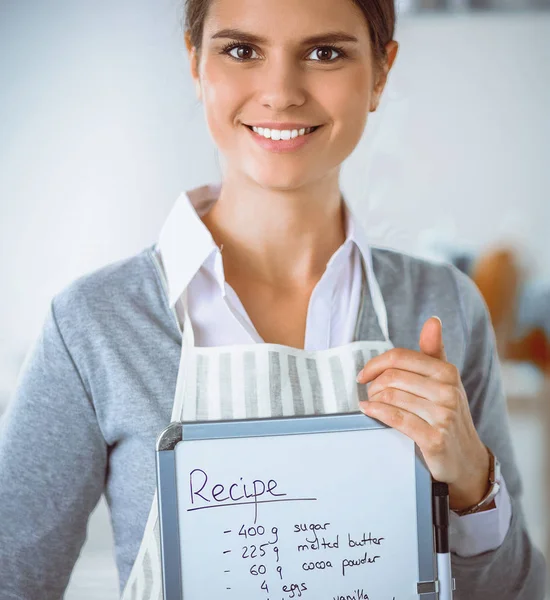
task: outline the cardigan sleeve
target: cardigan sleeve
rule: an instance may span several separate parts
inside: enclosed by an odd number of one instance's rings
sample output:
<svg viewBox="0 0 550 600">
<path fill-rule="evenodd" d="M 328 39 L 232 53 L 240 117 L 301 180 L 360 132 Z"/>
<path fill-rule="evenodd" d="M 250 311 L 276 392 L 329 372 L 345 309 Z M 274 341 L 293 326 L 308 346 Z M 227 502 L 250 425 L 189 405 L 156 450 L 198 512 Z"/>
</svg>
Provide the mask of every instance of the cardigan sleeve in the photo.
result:
<svg viewBox="0 0 550 600">
<path fill-rule="evenodd" d="M 104 487 L 107 461 L 107 448 L 100 430 L 92 402 L 58 325 L 55 315 L 55 297 L 51 304 L 41 331 L 29 353 L 20 372 L 14 396 L 0 422 L 0 564 L 1 598 L 27 600 L 34 597 L 43 600 L 58 600 L 62 597 L 85 539 L 88 517 L 100 498 Z"/>
<path fill-rule="evenodd" d="M 455 283 L 464 331 L 464 360 L 461 374 L 464 387 L 467 394 L 474 424 L 480 438 L 493 452 L 500 462 L 502 473 L 511 501 L 512 513 L 508 531 L 502 543 L 498 548 L 472 556 L 466 557 L 452 554 L 452 567 L 457 589 L 455 595 L 458 600 L 542 600 L 545 594 L 546 566 L 542 553 L 533 544 L 527 530 L 521 501 L 523 488 L 514 453 L 499 360 L 496 349 L 495 336 L 486 304 L 473 281 L 454 267 L 450 267 Z"/>
</svg>

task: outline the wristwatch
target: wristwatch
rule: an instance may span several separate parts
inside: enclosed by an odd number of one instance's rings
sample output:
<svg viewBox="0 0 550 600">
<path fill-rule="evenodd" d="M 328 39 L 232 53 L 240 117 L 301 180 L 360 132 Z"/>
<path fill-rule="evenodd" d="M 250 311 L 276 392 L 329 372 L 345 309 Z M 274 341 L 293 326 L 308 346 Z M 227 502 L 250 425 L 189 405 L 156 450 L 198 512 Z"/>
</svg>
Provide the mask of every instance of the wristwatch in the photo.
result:
<svg viewBox="0 0 550 600">
<path fill-rule="evenodd" d="M 486 446 L 490 458 L 489 487 L 484 497 L 475 505 L 461 510 L 452 510 L 459 516 L 464 516 L 469 514 L 473 514 L 478 512 L 490 504 L 498 493 L 501 487 L 501 470 L 499 462 L 490 449 Z"/>
</svg>

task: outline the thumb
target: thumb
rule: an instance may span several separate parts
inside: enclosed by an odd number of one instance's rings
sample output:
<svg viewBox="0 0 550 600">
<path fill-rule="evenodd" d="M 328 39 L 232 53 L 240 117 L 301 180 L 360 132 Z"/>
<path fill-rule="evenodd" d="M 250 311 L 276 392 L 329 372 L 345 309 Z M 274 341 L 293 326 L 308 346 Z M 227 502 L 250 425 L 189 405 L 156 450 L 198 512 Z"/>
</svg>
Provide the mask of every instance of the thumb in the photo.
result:
<svg viewBox="0 0 550 600">
<path fill-rule="evenodd" d="M 447 362 L 447 358 L 443 342 L 442 333 L 442 323 L 438 316 L 433 316 L 425 322 L 420 334 L 419 346 L 422 353 Z"/>
</svg>

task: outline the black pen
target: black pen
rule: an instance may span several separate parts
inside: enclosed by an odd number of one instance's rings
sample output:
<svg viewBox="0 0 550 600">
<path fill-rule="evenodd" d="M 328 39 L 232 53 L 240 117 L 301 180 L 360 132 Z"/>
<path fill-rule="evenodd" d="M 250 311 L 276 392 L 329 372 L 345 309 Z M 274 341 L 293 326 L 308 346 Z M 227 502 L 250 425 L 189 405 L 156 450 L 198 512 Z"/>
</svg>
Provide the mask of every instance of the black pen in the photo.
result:
<svg viewBox="0 0 550 600">
<path fill-rule="evenodd" d="M 433 519 L 435 530 L 435 539 L 439 588 L 438 600 L 452 600 L 453 594 L 453 582 L 451 568 L 451 560 L 449 540 L 449 524 L 450 520 L 449 507 L 449 491 L 447 483 L 432 480 Z"/>
</svg>

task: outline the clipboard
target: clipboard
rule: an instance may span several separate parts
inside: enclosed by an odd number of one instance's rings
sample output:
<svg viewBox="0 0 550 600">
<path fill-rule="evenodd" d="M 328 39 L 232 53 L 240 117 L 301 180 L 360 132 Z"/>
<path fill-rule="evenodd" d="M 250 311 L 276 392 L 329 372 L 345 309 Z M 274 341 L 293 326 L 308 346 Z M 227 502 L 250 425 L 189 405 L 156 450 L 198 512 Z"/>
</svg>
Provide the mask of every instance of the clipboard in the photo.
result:
<svg viewBox="0 0 550 600">
<path fill-rule="evenodd" d="M 343 599 L 366 600 L 437 600 L 439 592 L 434 544 L 431 476 L 416 445 L 406 435 L 360 413 L 220 421 L 172 422 L 158 437 L 156 451 L 157 480 L 164 600 L 197 600 L 208 597 L 231 600 Z"/>
</svg>

